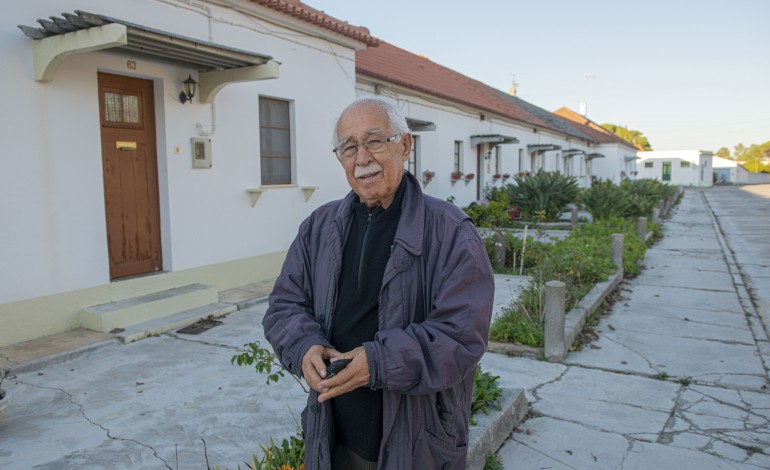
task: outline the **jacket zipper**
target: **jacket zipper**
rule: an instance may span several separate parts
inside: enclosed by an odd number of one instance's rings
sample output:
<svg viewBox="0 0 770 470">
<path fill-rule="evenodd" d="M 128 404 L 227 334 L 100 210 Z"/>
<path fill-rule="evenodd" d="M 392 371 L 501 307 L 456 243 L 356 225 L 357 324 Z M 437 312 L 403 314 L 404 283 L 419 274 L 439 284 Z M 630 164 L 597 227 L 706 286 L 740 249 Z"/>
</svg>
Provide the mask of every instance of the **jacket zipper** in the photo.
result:
<svg viewBox="0 0 770 470">
<path fill-rule="evenodd" d="M 367 224 L 365 230 L 361 247 L 358 271 L 358 278 L 357 288 L 361 288 L 362 279 L 364 264 L 364 256 L 366 252 L 366 248 L 369 229 L 372 223 L 373 212 L 368 212 Z"/>
</svg>

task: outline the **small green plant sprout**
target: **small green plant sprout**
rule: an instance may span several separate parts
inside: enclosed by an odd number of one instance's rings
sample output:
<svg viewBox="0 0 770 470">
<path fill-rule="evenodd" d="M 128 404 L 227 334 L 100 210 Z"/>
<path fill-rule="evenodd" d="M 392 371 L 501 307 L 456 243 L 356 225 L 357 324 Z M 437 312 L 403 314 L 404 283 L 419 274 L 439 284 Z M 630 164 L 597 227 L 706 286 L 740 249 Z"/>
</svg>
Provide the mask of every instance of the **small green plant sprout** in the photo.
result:
<svg viewBox="0 0 770 470">
<path fill-rule="evenodd" d="M 662 371 L 652 377 L 655 378 L 655 379 L 663 381 L 667 380 L 669 377 L 669 375 L 664 371 Z"/>
<path fill-rule="evenodd" d="M 237 364 L 238 366 L 249 365 L 253 365 L 258 373 L 264 373 L 267 375 L 266 384 L 270 384 L 270 382 L 278 382 L 280 378 L 284 377 L 286 371 L 275 355 L 269 350 L 262 347 L 259 341 L 243 344 L 247 350 L 231 357 L 231 364 Z M 294 374 L 289 374 L 302 388 L 305 393 L 309 393 L 309 391 L 302 382 Z"/>
<path fill-rule="evenodd" d="M 486 415 L 490 407 L 500 411 L 501 407 L 499 401 L 502 391 L 498 383 L 500 376 L 495 376 L 487 372 L 483 372 L 480 363 L 476 370 L 472 395 L 472 400 L 470 418 L 470 423 L 475 425 L 476 423 L 472 416 L 478 412 L 482 412 Z"/>
<path fill-rule="evenodd" d="M 485 464 L 482 470 L 503 470 L 504 467 L 500 459 L 497 455 L 491 453 L 487 455 Z"/>
<path fill-rule="evenodd" d="M 683 377 L 677 381 L 683 386 L 688 387 L 692 382 L 692 378 L 688 376 L 684 377 Z"/>
</svg>

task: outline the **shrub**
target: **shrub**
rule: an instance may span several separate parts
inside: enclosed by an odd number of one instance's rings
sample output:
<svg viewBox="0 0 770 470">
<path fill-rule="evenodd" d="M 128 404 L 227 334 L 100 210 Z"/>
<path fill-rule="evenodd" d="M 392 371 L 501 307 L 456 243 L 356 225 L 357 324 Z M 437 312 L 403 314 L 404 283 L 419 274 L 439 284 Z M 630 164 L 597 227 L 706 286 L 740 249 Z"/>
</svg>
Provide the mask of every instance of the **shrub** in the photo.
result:
<svg viewBox="0 0 770 470">
<path fill-rule="evenodd" d="M 629 206 L 629 204 L 626 193 L 617 185 L 610 180 L 595 182 L 591 187 L 584 190 L 581 195 L 581 202 L 584 207 L 592 216 L 594 220 L 600 220 L 612 217 L 617 217 L 624 216 Z"/>
<path fill-rule="evenodd" d="M 541 170 L 532 176 L 514 177 L 516 185 L 507 185 L 507 189 L 510 203 L 517 206 L 521 209 L 523 217 L 531 221 L 537 212 L 543 212 L 545 222 L 557 221 L 567 205 L 576 201 L 579 191 L 577 180 L 573 177 L 566 177 L 557 172 L 545 172 Z"/>
<path fill-rule="evenodd" d="M 638 180 L 624 180 L 620 186 L 623 191 L 626 195 L 629 205 L 626 215 L 628 217 L 651 217 L 653 209 L 658 206 L 659 200 L 667 198 L 668 188 L 673 188 L 656 180 L 650 179 L 640 179 Z"/>
<path fill-rule="evenodd" d="M 611 234 L 620 233 L 624 235 L 624 246 L 623 261 L 624 273 L 631 276 L 639 274 L 641 270 L 639 265 L 639 261 L 644 258 L 647 249 L 645 242 L 640 239 L 637 234 L 635 222 L 617 217 L 613 217 L 608 219 L 595 222 L 578 227 L 574 232 L 580 234 L 580 236 L 592 238 L 597 240 L 601 243 L 611 247 Z"/>
<path fill-rule="evenodd" d="M 504 228 L 512 226 L 512 220 L 507 212 L 509 206 L 508 203 L 499 201 L 491 201 L 488 206 L 477 204 L 465 209 L 466 214 L 471 218 L 476 227 L 480 227 L 493 228 L 497 227 Z"/>
</svg>

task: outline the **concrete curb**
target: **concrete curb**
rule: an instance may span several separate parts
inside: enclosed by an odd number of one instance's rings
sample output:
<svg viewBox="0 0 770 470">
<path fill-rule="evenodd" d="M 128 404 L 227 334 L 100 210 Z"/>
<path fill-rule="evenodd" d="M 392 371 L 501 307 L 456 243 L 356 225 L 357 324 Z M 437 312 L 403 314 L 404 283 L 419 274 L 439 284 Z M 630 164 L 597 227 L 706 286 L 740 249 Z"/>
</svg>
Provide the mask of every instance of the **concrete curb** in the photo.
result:
<svg viewBox="0 0 770 470">
<path fill-rule="evenodd" d="M 468 470 L 482 470 L 485 466 L 487 455 L 496 453 L 501 446 L 527 414 L 528 410 L 528 403 L 523 389 L 503 389 L 500 399 L 501 410 L 493 410 L 487 415 L 481 414 L 475 416 L 476 425 L 471 425 L 469 432 L 469 450 L 467 464 Z"/>
</svg>

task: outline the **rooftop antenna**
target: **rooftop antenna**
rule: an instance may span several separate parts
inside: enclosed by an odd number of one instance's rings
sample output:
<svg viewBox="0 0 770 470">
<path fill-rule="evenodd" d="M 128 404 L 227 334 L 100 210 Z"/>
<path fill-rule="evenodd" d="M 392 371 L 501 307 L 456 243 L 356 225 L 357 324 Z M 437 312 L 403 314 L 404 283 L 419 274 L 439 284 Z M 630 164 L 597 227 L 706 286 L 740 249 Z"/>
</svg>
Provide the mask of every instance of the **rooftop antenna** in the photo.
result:
<svg viewBox="0 0 770 470">
<path fill-rule="evenodd" d="M 587 84 L 588 80 L 597 78 L 592 74 L 587 73 L 583 75 L 584 83 L 584 88 L 583 93 L 584 97 L 584 101 L 579 103 L 579 114 L 583 116 L 587 116 L 587 112 L 588 104 L 586 100 L 586 96 Z"/>
</svg>

